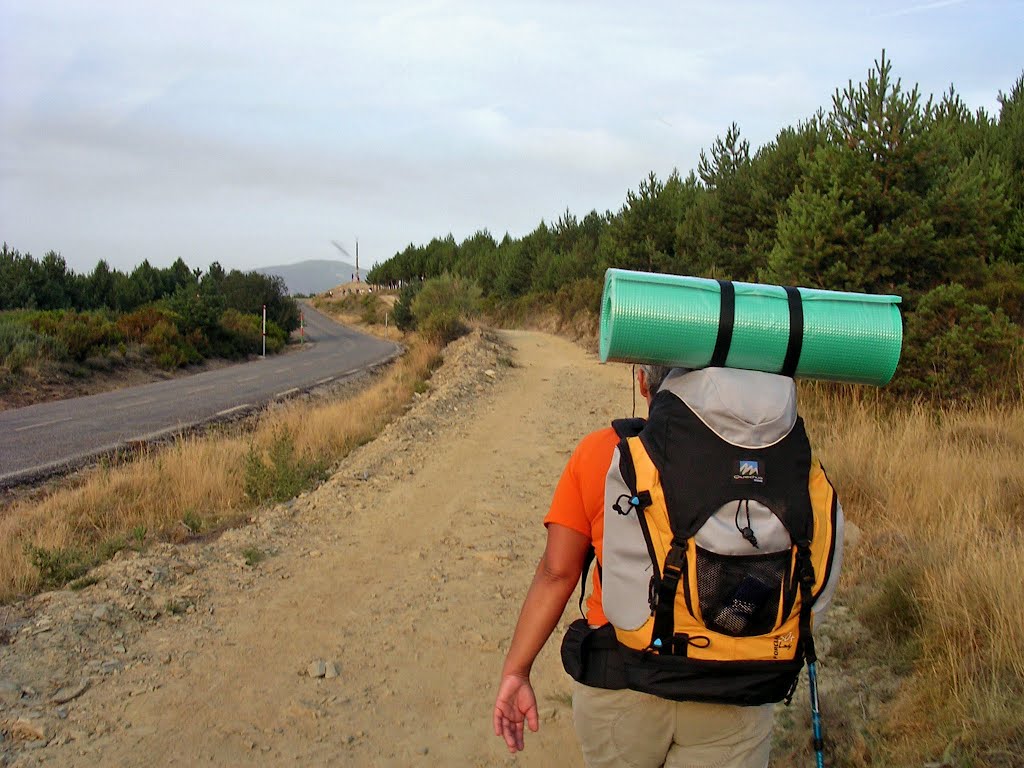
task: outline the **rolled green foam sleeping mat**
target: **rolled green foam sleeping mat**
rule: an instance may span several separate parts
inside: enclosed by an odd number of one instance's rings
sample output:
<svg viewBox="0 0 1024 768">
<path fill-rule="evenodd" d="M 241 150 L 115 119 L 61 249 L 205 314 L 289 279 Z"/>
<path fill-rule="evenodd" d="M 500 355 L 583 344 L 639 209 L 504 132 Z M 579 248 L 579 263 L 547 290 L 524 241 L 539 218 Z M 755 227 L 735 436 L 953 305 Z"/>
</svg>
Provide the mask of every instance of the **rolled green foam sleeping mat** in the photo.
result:
<svg viewBox="0 0 1024 768">
<path fill-rule="evenodd" d="M 699 368 L 714 366 L 757 370 L 797 377 L 882 386 L 890 381 L 895 372 L 902 348 L 902 326 L 899 309 L 900 297 L 722 281 L 693 277 L 610 269 L 606 272 L 600 319 L 600 360 Z"/>
</svg>

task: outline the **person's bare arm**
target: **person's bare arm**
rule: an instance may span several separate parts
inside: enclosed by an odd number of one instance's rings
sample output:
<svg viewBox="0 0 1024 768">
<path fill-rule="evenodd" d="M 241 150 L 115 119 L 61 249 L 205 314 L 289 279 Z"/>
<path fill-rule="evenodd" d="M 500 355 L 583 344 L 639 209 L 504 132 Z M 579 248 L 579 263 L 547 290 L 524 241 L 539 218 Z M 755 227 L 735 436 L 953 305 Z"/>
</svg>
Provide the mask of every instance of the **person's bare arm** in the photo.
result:
<svg viewBox="0 0 1024 768">
<path fill-rule="evenodd" d="M 536 701 L 529 677 L 535 659 L 557 624 L 580 577 L 584 558 L 591 543 L 589 537 L 569 528 L 556 524 L 549 524 L 546 547 L 521 610 L 502 672 L 502 678 L 494 709 L 494 734 L 503 737 L 512 754 L 523 749 L 524 720 L 535 733 L 539 726 Z"/>
</svg>

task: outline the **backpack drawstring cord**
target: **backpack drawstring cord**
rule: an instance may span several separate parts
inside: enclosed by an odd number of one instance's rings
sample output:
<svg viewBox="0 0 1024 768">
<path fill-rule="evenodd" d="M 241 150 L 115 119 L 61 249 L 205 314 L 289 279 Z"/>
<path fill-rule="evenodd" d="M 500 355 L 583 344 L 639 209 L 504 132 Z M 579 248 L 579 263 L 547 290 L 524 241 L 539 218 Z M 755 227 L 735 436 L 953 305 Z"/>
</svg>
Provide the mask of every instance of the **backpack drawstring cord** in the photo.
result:
<svg viewBox="0 0 1024 768">
<path fill-rule="evenodd" d="M 740 500 L 737 505 L 734 520 L 735 526 L 745 540 L 749 542 L 754 548 L 759 548 L 758 542 L 751 526 L 751 518 L 749 508 L 749 500 Z M 740 527 L 740 510 L 745 502 L 746 522 L 746 527 Z"/>
</svg>

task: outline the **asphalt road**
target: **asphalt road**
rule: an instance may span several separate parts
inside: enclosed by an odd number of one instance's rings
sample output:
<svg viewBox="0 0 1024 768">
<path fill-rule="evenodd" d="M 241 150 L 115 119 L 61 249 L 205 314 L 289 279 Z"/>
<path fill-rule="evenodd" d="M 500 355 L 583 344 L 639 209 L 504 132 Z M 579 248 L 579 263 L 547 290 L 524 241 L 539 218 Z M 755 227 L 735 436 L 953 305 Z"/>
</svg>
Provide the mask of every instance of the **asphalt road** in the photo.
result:
<svg viewBox="0 0 1024 768">
<path fill-rule="evenodd" d="M 211 421 L 228 418 L 271 401 L 350 375 L 399 355 L 400 347 L 335 323 L 309 306 L 304 306 L 306 348 L 195 375 L 90 396 L 45 403 L 0 412 L 0 487 L 8 487 L 71 469 L 124 446 L 147 442 Z"/>
</svg>

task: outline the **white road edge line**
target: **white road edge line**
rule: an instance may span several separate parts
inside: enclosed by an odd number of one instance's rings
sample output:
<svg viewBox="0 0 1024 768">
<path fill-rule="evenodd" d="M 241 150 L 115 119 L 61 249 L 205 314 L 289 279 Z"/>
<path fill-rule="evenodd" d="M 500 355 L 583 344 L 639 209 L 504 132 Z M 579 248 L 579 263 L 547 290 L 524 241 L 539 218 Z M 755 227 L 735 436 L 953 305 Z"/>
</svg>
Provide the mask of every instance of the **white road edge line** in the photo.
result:
<svg viewBox="0 0 1024 768">
<path fill-rule="evenodd" d="M 237 379 L 237 383 L 242 383 L 255 380 L 255 379 L 259 378 L 259 375 L 255 375 L 251 376 Z"/>
<path fill-rule="evenodd" d="M 315 385 L 320 385 L 328 383 L 334 380 L 335 376 L 330 376 L 325 378 L 324 378 L 316 382 L 315 381 Z"/>
<path fill-rule="evenodd" d="M 289 389 L 275 394 L 274 397 L 279 398 L 298 392 L 300 388 L 294 387 Z"/>
<path fill-rule="evenodd" d="M 216 413 L 215 416 L 222 416 L 227 415 L 240 410 L 252 407 L 251 404 L 246 403 L 234 407 L 222 410 Z"/>
<path fill-rule="evenodd" d="M 29 430 L 51 425 L 54 424 L 72 420 L 73 417 L 69 416 L 39 423 L 16 428 L 13 431 L 17 432 Z"/>
</svg>

